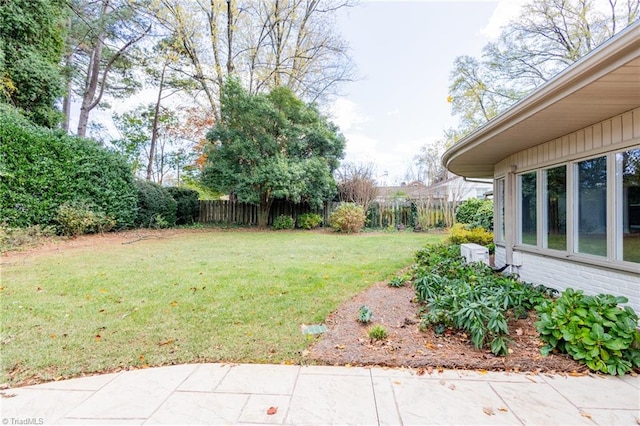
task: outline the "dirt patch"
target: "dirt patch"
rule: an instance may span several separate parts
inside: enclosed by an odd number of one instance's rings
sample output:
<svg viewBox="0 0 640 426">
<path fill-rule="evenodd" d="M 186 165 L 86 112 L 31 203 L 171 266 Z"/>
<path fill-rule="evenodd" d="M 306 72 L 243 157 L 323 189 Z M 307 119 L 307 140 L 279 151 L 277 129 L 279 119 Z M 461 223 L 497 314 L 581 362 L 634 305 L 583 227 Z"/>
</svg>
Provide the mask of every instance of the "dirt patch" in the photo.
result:
<svg viewBox="0 0 640 426">
<path fill-rule="evenodd" d="M 541 345 L 534 323 L 537 319 L 534 311 L 528 318 L 509 322 L 512 342 L 508 345 L 512 352 L 506 357 L 495 356 L 488 350 L 475 350 L 468 337 L 463 332 L 449 332 L 437 336 L 432 329 L 420 331 L 419 307 L 414 300 L 415 293 L 411 287 L 392 288 L 385 283 L 379 283 L 350 300 L 329 316 L 326 323 L 329 330 L 310 348 L 308 358 L 313 362 L 331 365 L 374 365 L 394 367 L 467 369 L 482 370 L 587 374 L 587 368 L 565 355 L 557 354 L 542 357 L 539 350 Z M 388 338 L 383 341 L 371 341 L 368 336 L 368 328 L 377 324 L 384 326 L 388 332 Z M 370 325 L 363 325 L 357 320 L 359 307 L 366 304 L 374 313 Z"/>
</svg>

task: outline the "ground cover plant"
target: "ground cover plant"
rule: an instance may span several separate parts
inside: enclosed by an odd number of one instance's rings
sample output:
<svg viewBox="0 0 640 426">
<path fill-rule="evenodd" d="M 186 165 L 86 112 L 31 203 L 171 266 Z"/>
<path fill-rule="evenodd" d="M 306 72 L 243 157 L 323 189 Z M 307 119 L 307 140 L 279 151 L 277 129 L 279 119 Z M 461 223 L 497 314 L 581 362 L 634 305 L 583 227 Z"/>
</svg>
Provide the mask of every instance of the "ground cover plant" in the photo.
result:
<svg viewBox="0 0 640 426">
<path fill-rule="evenodd" d="M 79 238 L 47 250 L 5 254 L 2 259 L 3 280 L 1 289 L 2 329 L 0 336 L 3 358 L 1 383 L 20 384 L 125 368 L 205 361 L 296 363 L 303 359 L 301 353 L 310 343 L 309 337 L 301 334 L 300 325 L 323 322 L 338 306 L 374 283 L 386 280 L 411 263 L 414 252 L 426 243 L 440 240 L 441 236 L 418 233 L 364 233 L 356 235 L 343 235 L 325 231 L 274 232 L 249 230 L 211 231 L 144 230 Z M 77 246 L 65 249 L 65 244 Z"/>
<path fill-rule="evenodd" d="M 423 327 L 434 327 L 437 333 L 442 333 L 449 328 L 456 328 L 468 332 L 475 349 L 489 348 L 494 355 L 508 355 L 509 332 L 508 320 L 526 317 L 533 308 L 544 300 L 549 290 L 540 286 L 536 287 L 520 281 L 513 277 L 497 274 L 488 266 L 482 263 L 474 263 L 468 264 L 460 254 L 460 246 L 455 244 L 444 244 L 425 247 L 416 253 L 415 277 L 414 285 L 418 299 L 426 305 L 426 311 L 422 317 Z"/>
</svg>

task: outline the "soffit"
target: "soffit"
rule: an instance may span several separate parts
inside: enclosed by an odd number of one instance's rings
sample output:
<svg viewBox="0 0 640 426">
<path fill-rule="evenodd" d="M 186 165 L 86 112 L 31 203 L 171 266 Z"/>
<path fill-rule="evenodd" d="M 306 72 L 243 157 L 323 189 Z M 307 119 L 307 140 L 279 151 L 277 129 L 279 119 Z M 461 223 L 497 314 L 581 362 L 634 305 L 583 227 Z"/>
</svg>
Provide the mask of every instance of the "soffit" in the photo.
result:
<svg viewBox="0 0 640 426">
<path fill-rule="evenodd" d="M 482 178 L 493 177 L 493 168 L 495 164 L 512 154 L 566 135 L 640 106 L 640 27 L 639 22 L 594 51 L 508 110 L 454 145 L 443 155 L 443 163 L 451 172 L 465 177 Z"/>
</svg>

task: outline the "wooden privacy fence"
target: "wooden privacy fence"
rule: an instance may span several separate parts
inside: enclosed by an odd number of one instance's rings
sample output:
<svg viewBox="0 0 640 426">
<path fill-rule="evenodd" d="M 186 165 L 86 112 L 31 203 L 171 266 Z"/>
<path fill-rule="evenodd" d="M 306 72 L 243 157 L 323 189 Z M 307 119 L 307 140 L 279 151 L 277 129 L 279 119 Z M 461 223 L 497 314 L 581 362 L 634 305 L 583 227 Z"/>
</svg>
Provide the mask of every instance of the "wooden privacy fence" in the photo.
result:
<svg viewBox="0 0 640 426">
<path fill-rule="evenodd" d="M 258 219 L 258 206 L 256 205 L 226 200 L 204 200 L 200 202 L 200 208 L 198 222 L 203 223 L 216 223 L 234 225 L 257 225 Z M 323 225 L 327 225 L 329 216 L 339 203 L 335 202 L 325 202 L 322 209 L 313 209 L 308 203 L 294 203 L 284 200 L 275 200 L 272 205 L 268 219 L 267 224 L 272 225 L 275 219 L 281 215 L 291 216 L 295 220 L 300 215 L 306 213 L 315 213 L 320 215 L 323 219 Z"/>
</svg>

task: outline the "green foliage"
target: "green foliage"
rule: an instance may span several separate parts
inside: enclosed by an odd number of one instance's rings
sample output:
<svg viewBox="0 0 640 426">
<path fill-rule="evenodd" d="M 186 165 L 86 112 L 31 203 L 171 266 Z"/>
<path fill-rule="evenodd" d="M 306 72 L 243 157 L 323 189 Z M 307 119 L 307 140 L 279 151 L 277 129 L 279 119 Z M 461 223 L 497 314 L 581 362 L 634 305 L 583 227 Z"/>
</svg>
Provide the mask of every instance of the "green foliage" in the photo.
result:
<svg viewBox="0 0 640 426">
<path fill-rule="evenodd" d="M 338 232 L 353 233 L 358 232 L 364 227 L 366 216 L 363 208 L 353 203 L 343 203 L 338 206 L 331 214 L 329 218 L 329 224 L 334 230 Z"/>
<path fill-rule="evenodd" d="M 273 226 L 274 229 L 279 230 L 284 230 L 293 229 L 295 225 L 295 220 L 290 216 L 284 215 L 280 215 L 274 219 Z"/>
<path fill-rule="evenodd" d="M 199 195 L 197 191 L 191 189 L 180 187 L 169 187 L 168 189 L 169 193 L 176 202 L 176 225 L 192 224 L 195 222 L 199 214 L 199 201 L 198 199 Z"/>
<path fill-rule="evenodd" d="M 405 284 L 409 283 L 411 280 L 411 274 L 407 273 L 401 275 L 393 277 L 389 282 L 388 285 L 391 287 L 397 288 L 405 286 Z"/>
<path fill-rule="evenodd" d="M 167 188 L 152 182 L 139 180 L 135 183 L 138 191 L 138 210 L 135 222 L 138 227 L 166 227 L 175 225 L 176 219 L 177 204 Z"/>
<path fill-rule="evenodd" d="M 91 206 L 92 211 L 114 219 L 118 228 L 132 227 L 136 212 L 136 196 L 133 176 L 126 162 L 121 156 L 102 147 L 94 141 L 70 136 L 30 124 L 27 120 L 10 107 L 0 104 L 0 216 L 9 227 L 26 227 L 38 224 L 45 226 L 54 224 L 58 207 L 66 203 L 84 203 Z"/>
<path fill-rule="evenodd" d="M 476 227 L 470 228 L 462 223 L 456 223 L 451 229 L 448 239 L 449 243 L 458 245 L 466 243 L 475 243 L 489 248 L 489 252 L 493 253 L 495 249 L 495 245 L 493 241 L 493 233 L 481 227 Z"/>
<path fill-rule="evenodd" d="M 546 345 L 540 350 L 545 356 L 555 350 L 568 354 L 574 359 L 588 366 L 591 370 L 614 375 L 622 375 L 640 366 L 640 333 L 638 329 L 638 315 L 628 306 L 622 307 L 618 304 L 628 303 L 626 298 L 607 295 L 585 296 L 581 290 L 566 289 L 556 300 L 546 300 L 536 308 L 539 314 L 539 319 L 536 323 L 536 327 Z"/>
<path fill-rule="evenodd" d="M 276 88 L 269 95 L 248 93 L 237 80 L 229 79 L 224 85 L 221 96 L 221 118 L 207 136 L 210 144 L 206 152 L 207 160 L 203 173 L 203 182 L 214 190 L 225 193 L 234 193 L 240 201 L 259 205 L 258 226 L 265 226 L 271 204 L 274 199 L 289 199 L 295 202 L 307 202 L 313 206 L 321 206 L 324 200 L 332 198 L 336 191 L 332 173 L 343 155 L 345 140 L 334 125 L 321 115 L 315 107 L 304 104 L 288 89 Z"/>
<path fill-rule="evenodd" d="M 468 224 L 472 228 L 477 227 L 481 227 L 490 231 L 493 231 L 493 201 L 475 198 L 471 198 L 462 202 L 457 208 L 455 214 L 456 223 Z"/>
<path fill-rule="evenodd" d="M 66 28 L 67 3 L 63 0 L 12 0 L 1 4 L 0 10 L 0 37 L 3 60 L 0 69 L 0 100 L 6 99 L 9 103 L 22 110 L 34 123 L 48 127 L 53 127 L 60 122 L 61 114 L 55 109 L 55 102 L 64 92 L 61 64 Z"/>
<path fill-rule="evenodd" d="M 373 315 L 373 313 L 371 309 L 367 306 L 366 305 L 362 305 L 359 309 L 358 314 L 358 319 L 361 323 L 365 324 L 370 322 Z"/>
<path fill-rule="evenodd" d="M 415 277 L 414 286 L 418 300 L 426 304 L 428 311 L 423 315 L 422 322 L 423 327 L 433 326 L 435 330 L 441 332 L 448 328 L 458 328 L 470 334 L 473 345 L 477 349 L 488 347 L 496 355 L 508 355 L 508 337 L 509 333 L 507 319 L 511 317 L 515 318 L 526 317 L 529 311 L 545 299 L 547 289 L 520 282 L 514 278 L 495 274 L 491 268 L 481 263 L 466 264 L 460 254 L 460 246 L 441 244 L 420 249 L 416 254 Z"/>
<path fill-rule="evenodd" d="M 66 203 L 58 207 L 55 220 L 58 224 L 59 233 L 66 236 L 76 236 L 89 233 L 104 232 L 110 231 L 115 225 L 115 220 L 101 212 L 94 212 L 91 207 L 83 203 Z"/>
<path fill-rule="evenodd" d="M 322 218 L 319 214 L 311 213 L 305 213 L 297 216 L 297 224 L 299 228 L 310 230 L 319 227 L 322 222 Z"/>
<path fill-rule="evenodd" d="M 368 335 L 370 339 L 375 340 L 383 340 L 387 338 L 388 334 L 386 330 L 383 326 L 379 325 L 375 325 L 369 329 Z"/>
</svg>

